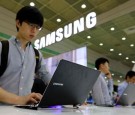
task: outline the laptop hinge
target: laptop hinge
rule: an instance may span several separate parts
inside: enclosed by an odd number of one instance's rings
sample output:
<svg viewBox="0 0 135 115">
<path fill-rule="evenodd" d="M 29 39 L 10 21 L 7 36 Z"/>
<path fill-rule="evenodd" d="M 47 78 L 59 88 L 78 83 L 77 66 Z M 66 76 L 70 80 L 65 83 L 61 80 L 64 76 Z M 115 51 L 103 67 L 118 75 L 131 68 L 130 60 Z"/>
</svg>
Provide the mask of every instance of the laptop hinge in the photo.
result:
<svg viewBox="0 0 135 115">
<path fill-rule="evenodd" d="M 75 109 L 78 109 L 79 107 L 79 105 L 75 105 L 77 104 L 73 105 L 74 110 Z"/>
</svg>

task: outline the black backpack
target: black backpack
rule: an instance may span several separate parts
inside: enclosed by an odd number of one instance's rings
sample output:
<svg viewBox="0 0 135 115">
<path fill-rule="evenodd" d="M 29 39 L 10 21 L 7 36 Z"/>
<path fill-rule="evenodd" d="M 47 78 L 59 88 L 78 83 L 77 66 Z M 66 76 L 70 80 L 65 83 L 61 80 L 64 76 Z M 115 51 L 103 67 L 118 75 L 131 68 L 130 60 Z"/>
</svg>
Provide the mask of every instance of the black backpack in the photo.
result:
<svg viewBox="0 0 135 115">
<path fill-rule="evenodd" d="M 0 78 L 2 76 L 5 71 L 7 67 L 8 56 L 9 48 L 9 41 L 5 40 L 0 42 L 2 43 L 1 59 L 0 72 Z M 37 66 L 39 62 L 39 54 L 38 50 L 34 48 L 36 61 L 35 73 L 37 70 Z"/>
</svg>

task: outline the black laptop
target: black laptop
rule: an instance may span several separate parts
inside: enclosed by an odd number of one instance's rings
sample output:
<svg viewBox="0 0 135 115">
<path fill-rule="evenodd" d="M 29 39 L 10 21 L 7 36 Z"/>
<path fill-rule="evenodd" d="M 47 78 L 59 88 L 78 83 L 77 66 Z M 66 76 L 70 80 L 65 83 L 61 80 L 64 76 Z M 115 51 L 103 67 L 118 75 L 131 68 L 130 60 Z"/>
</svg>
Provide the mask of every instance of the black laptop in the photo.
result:
<svg viewBox="0 0 135 115">
<path fill-rule="evenodd" d="M 129 84 L 128 85 L 121 96 L 120 97 L 120 98 L 116 104 L 117 105 L 130 106 L 134 104 L 135 104 L 135 84 L 131 83 Z"/>
<path fill-rule="evenodd" d="M 98 70 L 95 70 L 78 64 L 65 60 L 62 59 L 58 65 L 58 66 L 52 78 L 43 95 L 43 97 L 37 106 L 33 106 L 29 107 L 32 109 L 32 108 L 36 109 L 39 108 L 43 108 L 51 106 L 62 105 L 71 105 L 75 106 L 80 105 L 84 103 L 89 93 L 97 79 L 100 73 Z M 29 108 L 27 105 L 26 108 Z"/>
</svg>

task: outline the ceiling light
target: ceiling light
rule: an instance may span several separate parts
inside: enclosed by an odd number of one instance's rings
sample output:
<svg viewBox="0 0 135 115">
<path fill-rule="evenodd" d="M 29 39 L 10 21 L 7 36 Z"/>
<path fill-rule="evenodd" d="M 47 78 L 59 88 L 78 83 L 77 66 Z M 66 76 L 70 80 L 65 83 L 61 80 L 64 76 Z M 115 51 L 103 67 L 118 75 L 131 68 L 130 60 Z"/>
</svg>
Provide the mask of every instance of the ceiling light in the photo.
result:
<svg viewBox="0 0 135 115">
<path fill-rule="evenodd" d="M 122 76 L 119 77 L 122 78 Z"/>
<path fill-rule="evenodd" d="M 120 56 L 123 54 L 121 53 L 117 54 Z"/>
<path fill-rule="evenodd" d="M 122 40 L 126 40 L 125 36 L 124 38 L 123 36 Z"/>
<path fill-rule="evenodd" d="M 35 6 L 35 3 L 34 2 L 30 2 L 30 6 Z"/>
<path fill-rule="evenodd" d="M 114 49 L 110 49 L 110 51 L 114 51 Z"/>
<path fill-rule="evenodd" d="M 92 38 L 90 37 L 92 36 L 87 36 L 88 39 Z"/>
<path fill-rule="evenodd" d="M 134 64 L 135 64 L 135 61 L 130 61 Z"/>
<path fill-rule="evenodd" d="M 120 80 L 117 80 L 118 83 L 120 83 Z"/>
<path fill-rule="evenodd" d="M 86 7 L 86 4 L 82 4 L 81 7 L 83 9 L 87 8 Z"/>
<path fill-rule="evenodd" d="M 101 46 L 103 46 L 103 43 L 98 44 Z"/>
<path fill-rule="evenodd" d="M 128 57 L 124 58 L 127 60 L 130 58 Z"/>
<path fill-rule="evenodd" d="M 130 44 L 130 47 L 134 47 L 134 44 Z"/>
<path fill-rule="evenodd" d="M 114 73 L 112 73 L 112 76 L 114 76 Z"/>
<path fill-rule="evenodd" d="M 110 30 L 113 31 L 116 29 L 113 27 L 111 27 Z"/>
<path fill-rule="evenodd" d="M 61 22 L 61 19 L 59 18 L 55 21 L 60 22 Z"/>
</svg>

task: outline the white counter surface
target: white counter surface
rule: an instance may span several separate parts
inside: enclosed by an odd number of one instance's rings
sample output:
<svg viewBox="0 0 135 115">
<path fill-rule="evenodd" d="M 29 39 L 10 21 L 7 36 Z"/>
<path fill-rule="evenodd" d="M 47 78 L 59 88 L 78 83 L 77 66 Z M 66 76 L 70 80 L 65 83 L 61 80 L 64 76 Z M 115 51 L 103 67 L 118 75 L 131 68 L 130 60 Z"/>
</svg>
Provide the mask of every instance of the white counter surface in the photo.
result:
<svg viewBox="0 0 135 115">
<path fill-rule="evenodd" d="M 64 108 L 53 108 L 49 109 L 45 108 L 36 110 L 31 110 L 27 109 L 17 108 L 13 106 L 0 106 L 0 115 L 135 115 L 135 107 L 101 107 L 90 105 L 86 106 L 82 106 L 78 108 L 80 109 L 74 109 L 70 107 Z"/>
</svg>

